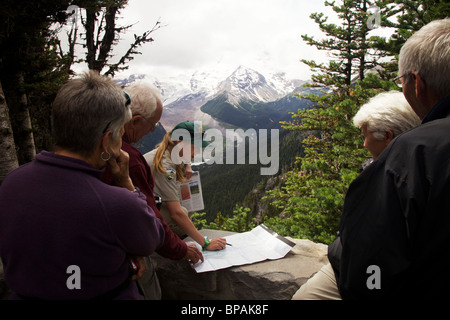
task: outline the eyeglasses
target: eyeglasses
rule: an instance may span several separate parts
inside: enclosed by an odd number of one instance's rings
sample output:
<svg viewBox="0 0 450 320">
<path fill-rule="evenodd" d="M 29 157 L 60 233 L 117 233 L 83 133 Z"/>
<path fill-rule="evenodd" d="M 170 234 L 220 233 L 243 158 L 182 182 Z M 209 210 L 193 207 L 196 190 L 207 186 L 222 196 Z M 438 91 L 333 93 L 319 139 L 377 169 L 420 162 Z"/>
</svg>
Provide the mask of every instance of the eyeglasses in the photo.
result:
<svg viewBox="0 0 450 320">
<path fill-rule="evenodd" d="M 123 91 L 126 99 L 125 105 L 126 107 L 130 105 L 131 103 L 131 99 L 127 92 Z"/>
<path fill-rule="evenodd" d="M 400 87 L 402 86 L 401 78 L 408 77 L 411 73 L 409 72 L 407 73 L 406 73 L 393 79 L 392 81 Z"/>
<path fill-rule="evenodd" d="M 127 92 L 123 91 L 126 101 L 125 102 L 125 107 L 128 107 L 131 103 L 131 99 Z M 106 126 L 103 131 L 102 133 L 105 134 L 112 122 L 111 120 Z"/>
<path fill-rule="evenodd" d="M 151 123 L 149 120 L 142 116 L 141 116 L 145 121 L 150 123 L 152 126 L 151 130 L 154 130 L 160 126 L 160 122 L 155 123 Z"/>
</svg>

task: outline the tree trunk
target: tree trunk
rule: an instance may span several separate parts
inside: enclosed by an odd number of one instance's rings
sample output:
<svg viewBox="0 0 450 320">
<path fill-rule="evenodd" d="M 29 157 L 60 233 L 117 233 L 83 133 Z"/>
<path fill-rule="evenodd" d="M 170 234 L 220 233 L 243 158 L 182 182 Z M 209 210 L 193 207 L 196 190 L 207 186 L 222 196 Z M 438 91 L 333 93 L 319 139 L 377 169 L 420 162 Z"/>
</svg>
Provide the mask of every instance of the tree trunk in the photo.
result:
<svg viewBox="0 0 450 320">
<path fill-rule="evenodd" d="M 18 167 L 18 162 L 11 125 L 9 117 L 9 111 L 7 105 L 1 83 L 0 81 L 0 154 L 2 155 L 0 158 L 0 185 L 7 174 L 14 169 Z"/>
<path fill-rule="evenodd" d="M 26 92 L 24 90 L 24 77 L 22 72 L 20 72 L 17 77 L 18 88 L 17 93 L 13 96 L 8 96 L 8 100 L 10 105 L 10 119 L 13 130 L 15 143 L 17 148 L 17 157 L 20 165 L 27 163 L 35 159 L 36 154 L 33 134 Z"/>
<path fill-rule="evenodd" d="M 86 19 L 84 23 L 84 27 L 86 31 L 85 36 L 87 54 L 86 55 L 86 61 L 90 70 L 94 70 L 96 52 L 97 50 L 94 38 L 96 15 L 93 10 L 86 9 Z"/>
</svg>

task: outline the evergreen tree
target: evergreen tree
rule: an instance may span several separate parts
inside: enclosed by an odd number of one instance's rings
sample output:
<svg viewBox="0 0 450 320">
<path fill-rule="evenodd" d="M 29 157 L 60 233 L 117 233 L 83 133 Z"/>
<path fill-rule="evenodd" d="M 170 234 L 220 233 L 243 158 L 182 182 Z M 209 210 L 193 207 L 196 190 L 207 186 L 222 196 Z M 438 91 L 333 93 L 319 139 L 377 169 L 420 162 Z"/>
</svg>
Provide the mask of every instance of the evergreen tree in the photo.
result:
<svg viewBox="0 0 450 320">
<path fill-rule="evenodd" d="M 306 238 L 320 242 L 329 243 L 334 239 L 343 205 L 345 194 L 351 181 L 359 174 L 363 162 L 367 160 L 370 156 L 363 146 L 363 138 L 359 130 L 352 123 L 352 118 L 362 104 L 375 94 L 394 88 L 392 83 L 380 81 L 376 74 L 370 74 L 349 89 L 348 94 L 344 96 L 336 93 L 327 94 L 322 96 L 308 96 L 314 103 L 314 108 L 307 111 L 301 111 L 293 116 L 295 120 L 289 123 L 285 123 L 285 127 L 290 130 L 309 131 L 315 133 L 303 140 L 305 155 L 297 159 L 296 168 L 285 175 L 281 187 L 268 192 L 270 200 L 283 211 L 279 217 L 267 218 L 264 223 L 279 233 L 299 238 Z"/>
<path fill-rule="evenodd" d="M 368 19 L 369 15 L 368 8 L 373 6 L 373 1 L 363 0 L 344 0 L 340 6 L 335 5 L 335 1 L 331 2 L 325 1 L 325 6 L 331 6 L 343 23 L 340 25 L 326 23 L 328 19 L 323 13 L 314 13 L 310 16 L 318 25 L 320 29 L 327 37 L 321 40 L 317 40 L 307 35 L 302 35 L 303 40 L 309 45 L 314 46 L 318 49 L 326 51 L 329 53 L 331 60 L 329 65 L 319 64 L 314 61 L 301 60 L 306 64 L 314 71 L 320 71 L 320 73 L 313 75 L 312 79 L 316 84 L 332 88 L 335 90 L 351 85 L 354 77 L 358 75 L 360 80 L 364 79 L 366 70 L 375 67 L 376 56 L 369 60 L 371 54 L 370 47 Z"/>
<path fill-rule="evenodd" d="M 18 161 L 16 152 L 15 147 L 9 116 L 9 112 L 3 91 L 0 81 L 0 151 L 2 155 L 0 159 L 0 185 L 7 173 L 14 169 L 18 166 Z"/>
<path fill-rule="evenodd" d="M 48 44 L 53 35 L 49 27 L 52 23 L 64 21 L 65 17 L 64 12 L 68 5 L 68 1 L 59 0 L 33 1 L 18 1 L 4 0 L 0 5 L 0 80 L 3 91 L 5 103 L 1 111 L 9 114 L 1 119 L 9 118 L 9 121 L 2 122 L 2 129 L 1 138 L 10 141 L 12 133 L 14 138 L 14 146 L 6 147 L 3 143 L 0 153 L 6 155 L 4 159 L 15 159 L 5 167 L 12 168 L 17 164 L 21 164 L 31 161 L 36 153 L 30 110 L 39 107 L 34 100 L 30 100 L 35 82 L 30 76 L 52 73 L 57 67 L 50 63 L 52 54 Z M 4 171 L 0 176 L 0 182 L 4 178 Z M 17 153 L 16 157 L 12 156 L 13 151 Z"/>
<path fill-rule="evenodd" d="M 73 17 L 67 21 L 68 16 L 84 7 L 85 15 L 80 17 L 85 30 L 84 36 L 86 51 L 85 61 L 90 69 L 101 71 L 106 69 L 105 74 L 110 75 L 125 68 L 134 55 L 139 53 L 136 49 L 144 43 L 154 41 L 149 35 L 161 26 L 158 21 L 153 29 L 140 36 L 135 35 L 135 40 L 130 46 L 129 50 L 115 63 L 111 63 L 112 49 L 119 39 L 118 34 L 132 26 L 120 27 L 116 25 L 117 16 L 122 8 L 127 4 L 126 0 L 56 0 L 22 1 L 3 0 L 0 5 L 0 85 L 2 98 L 0 112 L 0 138 L 4 141 L 14 141 L 13 145 L 6 143 L 0 144 L 0 153 L 4 155 L 0 177 L 0 183 L 6 174 L 13 168 L 33 160 L 37 151 L 52 148 L 50 120 L 51 104 L 59 87 L 67 80 L 71 73 L 70 68 L 76 60 L 75 52 L 76 46 L 79 42 L 79 33 L 76 22 L 69 33 L 69 48 L 65 53 L 58 38 L 59 33 L 66 22 L 73 23 Z"/>
<path fill-rule="evenodd" d="M 314 85 L 324 88 L 323 96 L 313 95 L 308 96 L 312 103 L 312 109 L 293 114 L 293 121 L 284 123 L 286 128 L 291 130 L 310 131 L 314 133 L 304 140 L 305 156 L 297 158 L 297 167 L 286 175 L 282 186 L 270 192 L 268 197 L 282 210 L 280 216 L 266 219 L 265 224 L 281 234 L 328 243 L 334 240 L 348 185 L 360 172 L 362 162 L 370 155 L 363 147 L 363 139 L 361 133 L 352 124 L 352 118 L 362 104 L 371 97 L 381 92 L 398 89 L 390 80 L 396 75 L 398 54 L 402 45 L 411 34 L 430 21 L 448 13 L 448 5 L 441 1 L 343 1 L 340 6 L 327 2 L 343 21 L 341 26 L 326 23 L 327 19 L 321 14 L 315 14 L 311 16 L 329 38 L 319 41 L 305 35 L 303 39 L 320 50 L 330 50 L 333 58 L 328 65 L 318 64 L 313 61 L 304 61 L 315 71 L 320 73 L 313 75 Z M 376 6 L 380 9 L 380 25 L 393 28 L 394 35 L 389 40 L 369 35 L 371 14 L 367 9 Z M 396 15 L 397 22 L 392 21 Z"/>
<path fill-rule="evenodd" d="M 362 104 L 379 92 L 397 88 L 392 82 L 379 80 L 377 74 L 369 71 L 375 67 L 380 53 L 374 49 L 374 43 L 369 34 L 370 30 L 368 22 L 370 15 L 367 9 L 375 4 L 371 1 L 359 0 L 346 0 L 339 6 L 327 1 L 325 4 L 332 7 L 342 22 L 340 26 L 326 23 L 327 19 L 322 13 L 310 15 L 328 37 L 318 41 L 306 35 L 302 38 L 309 44 L 330 52 L 332 60 L 327 65 L 309 61 L 303 61 L 318 73 L 313 76 L 313 86 L 323 87 L 323 95 L 310 95 L 306 97 L 312 102 L 312 109 L 298 111 L 293 117 L 292 121 L 283 123 L 285 128 L 292 130 L 308 131 L 313 133 L 303 141 L 305 155 L 297 159 L 297 168 L 286 175 L 282 187 L 269 192 L 269 196 L 282 211 L 281 217 L 267 218 L 265 223 L 279 233 L 326 243 L 331 242 L 335 237 L 346 191 L 351 181 L 359 174 L 362 164 L 369 156 L 363 145 L 363 139 L 359 130 L 353 126 L 352 119 Z"/>
<path fill-rule="evenodd" d="M 161 21 L 157 21 L 152 29 L 145 32 L 141 35 L 134 35 L 134 41 L 124 55 L 115 62 L 111 62 L 113 48 L 117 44 L 120 39 L 119 35 L 127 31 L 132 25 L 122 26 L 117 26 L 117 20 L 121 10 L 128 4 L 128 0 L 79 0 L 73 2 L 72 9 L 72 23 L 70 31 L 67 33 L 68 47 L 66 53 L 60 45 L 60 54 L 67 62 L 67 70 L 69 73 L 72 65 L 77 62 L 85 62 L 90 70 L 95 70 L 106 75 L 114 76 L 116 72 L 129 68 L 127 63 L 134 59 L 135 55 L 140 53 L 137 49 L 144 44 L 154 41 L 151 34 L 162 27 Z M 82 41 L 82 47 L 85 51 L 85 58 L 81 59 L 76 59 L 76 50 L 78 47 L 80 37 Z M 79 30 L 79 23 L 83 27 L 84 33 Z"/>
<path fill-rule="evenodd" d="M 376 5 L 379 10 L 379 15 L 381 22 L 381 27 L 388 29 L 392 29 L 393 33 L 388 39 L 380 36 L 372 36 L 371 39 L 374 49 L 393 59 L 385 60 L 381 59 L 376 62 L 381 68 L 377 69 L 381 78 L 387 80 L 397 76 L 398 58 L 399 53 L 402 46 L 411 35 L 416 31 L 433 20 L 446 18 L 450 16 L 450 5 L 448 0 L 423 0 L 419 1 L 403 0 L 377 0 Z"/>
</svg>

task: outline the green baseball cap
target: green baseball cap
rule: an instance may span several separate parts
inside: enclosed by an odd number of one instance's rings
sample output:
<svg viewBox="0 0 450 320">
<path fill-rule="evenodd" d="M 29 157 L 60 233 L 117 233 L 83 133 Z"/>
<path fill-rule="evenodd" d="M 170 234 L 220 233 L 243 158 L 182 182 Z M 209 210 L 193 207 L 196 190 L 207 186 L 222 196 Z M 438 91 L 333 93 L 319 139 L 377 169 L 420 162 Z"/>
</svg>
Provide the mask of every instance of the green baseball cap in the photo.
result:
<svg viewBox="0 0 450 320">
<path fill-rule="evenodd" d="M 210 142 L 203 140 L 204 132 L 202 125 L 201 127 L 201 122 L 199 122 L 185 121 L 178 124 L 172 129 L 172 134 L 175 130 L 179 129 L 183 129 L 188 131 L 191 137 L 191 143 L 195 145 L 196 138 L 197 139 L 198 139 L 197 135 L 201 134 L 201 141 L 202 142 L 198 141 L 198 145 L 201 143 L 202 148 L 204 148 L 210 144 Z M 180 139 L 178 140 L 183 140 L 182 136 L 176 138 Z"/>
</svg>

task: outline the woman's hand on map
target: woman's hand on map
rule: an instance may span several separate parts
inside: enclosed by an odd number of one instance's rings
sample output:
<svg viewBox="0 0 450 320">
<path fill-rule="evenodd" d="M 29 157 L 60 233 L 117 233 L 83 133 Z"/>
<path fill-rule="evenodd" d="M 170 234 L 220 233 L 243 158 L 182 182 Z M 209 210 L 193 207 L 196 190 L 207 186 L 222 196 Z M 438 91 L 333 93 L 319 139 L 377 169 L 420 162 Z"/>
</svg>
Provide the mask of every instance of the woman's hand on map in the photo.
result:
<svg viewBox="0 0 450 320">
<path fill-rule="evenodd" d="M 206 250 L 212 251 L 221 250 L 225 248 L 226 246 L 226 239 L 222 238 L 216 238 L 211 240 L 209 245 L 206 248 Z"/>
</svg>

